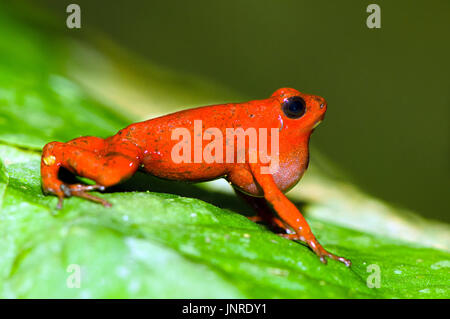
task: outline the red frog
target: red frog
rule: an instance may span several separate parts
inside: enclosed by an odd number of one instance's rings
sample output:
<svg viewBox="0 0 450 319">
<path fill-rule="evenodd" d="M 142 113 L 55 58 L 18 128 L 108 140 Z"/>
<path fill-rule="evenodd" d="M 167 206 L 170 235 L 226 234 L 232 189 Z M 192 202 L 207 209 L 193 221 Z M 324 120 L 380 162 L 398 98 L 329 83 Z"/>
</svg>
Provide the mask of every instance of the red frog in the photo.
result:
<svg viewBox="0 0 450 319">
<path fill-rule="evenodd" d="M 324 249 L 314 236 L 308 224 L 298 209 L 284 194 L 299 181 L 307 168 L 309 159 L 308 145 L 311 133 L 324 117 L 327 107 L 326 101 L 322 97 L 306 94 L 290 88 L 280 88 L 267 99 L 245 102 L 206 106 L 182 111 L 130 125 L 112 136 L 105 139 L 91 136 L 76 138 L 66 143 L 52 142 L 44 146 L 41 163 L 42 186 L 44 191 L 59 197 L 58 208 L 61 208 L 64 197 L 77 196 L 111 207 L 110 202 L 86 192 L 92 190 L 103 190 L 107 187 L 117 184 L 129 178 L 139 169 L 160 178 L 172 180 L 196 182 L 224 178 L 233 186 L 237 193 L 256 209 L 257 215 L 251 220 L 259 220 L 284 229 L 283 237 L 306 242 L 325 264 L 329 258 L 351 265 L 350 260 L 335 255 Z M 226 160 L 218 159 L 222 153 L 215 150 L 216 160 L 198 160 L 190 161 L 188 155 L 184 161 L 174 160 L 174 149 L 180 150 L 182 146 L 178 135 L 173 133 L 178 127 L 201 143 L 188 143 L 184 150 L 189 154 L 206 151 L 210 144 L 203 146 L 203 139 L 212 140 L 213 134 L 217 143 L 225 149 L 234 141 L 234 136 L 230 139 L 228 135 L 230 129 L 242 128 L 245 132 L 258 131 L 259 128 L 268 128 L 267 138 L 276 136 L 279 140 L 270 139 L 270 146 L 277 142 L 276 154 L 267 154 L 272 161 L 277 156 L 277 169 L 267 170 L 269 163 L 256 156 L 256 160 L 250 160 L 255 151 L 250 145 L 250 138 L 243 143 L 232 146 L 233 154 Z M 58 178 L 58 172 L 61 166 L 75 174 L 95 181 L 95 185 L 73 184 L 66 184 Z M 246 160 L 237 160 L 238 154 L 244 154 Z M 205 132 L 204 136 L 199 135 L 198 128 Z"/>
</svg>

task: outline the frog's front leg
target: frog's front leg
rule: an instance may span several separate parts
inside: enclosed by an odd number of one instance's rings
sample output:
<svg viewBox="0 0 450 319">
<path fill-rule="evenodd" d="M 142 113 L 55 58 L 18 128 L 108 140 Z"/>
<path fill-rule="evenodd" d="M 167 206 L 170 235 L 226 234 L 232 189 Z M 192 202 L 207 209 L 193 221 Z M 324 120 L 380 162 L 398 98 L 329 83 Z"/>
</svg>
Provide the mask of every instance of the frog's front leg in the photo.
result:
<svg viewBox="0 0 450 319">
<path fill-rule="evenodd" d="M 61 208 L 64 197 L 76 196 L 100 203 L 106 206 L 112 205 L 105 200 L 85 192 L 96 189 L 102 190 L 106 187 L 114 185 L 132 176 L 136 171 L 140 164 L 141 150 L 134 144 L 125 140 L 103 139 L 95 137 L 82 137 L 73 140 L 66 143 L 54 142 L 49 143 L 44 147 L 41 162 L 42 187 L 44 192 L 56 195 L 59 199 L 58 208 Z M 96 182 L 96 185 L 73 184 L 69 185 L 62 182 L 58 176 L 58 172 L 62 166 L 76 175 L 88 178 Z"/>
<path fill-rule="evenodd" d="M 345 258 L 337 256 L 325 250 L 315 237 L 306 221 L 300 212 L 296 207 L 278 188 L 271 174 L 267 174 L 261 173 L 261 166 L 256 163 L 250 163 L 250 168 L 253 175 L 257 182 L 263 190 L 266 199 L 274 208 L 279 216 L 296 233 L 292 234 L 283 234 L 284 237 L 294 240 L 300 240 L 306 242 L 311 249 L 319 256 L 321 262 L 325 263 L 327 262 L 326 257 L 342 262 L 348 267 L 351 265 L 351 261 Z"/>
</svg>

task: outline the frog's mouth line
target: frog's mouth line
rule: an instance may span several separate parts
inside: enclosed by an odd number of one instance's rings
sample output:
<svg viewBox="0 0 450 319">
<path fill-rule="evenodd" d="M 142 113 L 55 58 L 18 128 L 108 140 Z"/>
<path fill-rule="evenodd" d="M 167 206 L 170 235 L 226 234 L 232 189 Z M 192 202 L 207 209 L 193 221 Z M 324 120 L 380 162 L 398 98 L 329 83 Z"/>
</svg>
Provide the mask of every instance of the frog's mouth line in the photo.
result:
<svg viewBox="0 0 450 319">
<path fill-rule="evenodd" d="M 322 121 L 323 120 L 318 120 L 314 125 L 312 129 L 315 129 Z"/>
</svg>

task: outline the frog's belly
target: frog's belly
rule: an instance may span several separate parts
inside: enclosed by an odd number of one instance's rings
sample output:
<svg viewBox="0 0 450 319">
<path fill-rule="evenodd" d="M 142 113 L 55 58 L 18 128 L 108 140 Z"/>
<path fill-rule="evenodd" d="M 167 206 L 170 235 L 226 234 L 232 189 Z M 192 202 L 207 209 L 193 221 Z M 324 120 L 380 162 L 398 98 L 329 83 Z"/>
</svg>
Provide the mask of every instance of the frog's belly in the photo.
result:
<svg viewBox="0 0 450 319">
<path fill-rule="evenodd" d="M 296 185 L 301 178 L 305 170 L 307 163 L 303 163 L 299 161 L 294 163 L 281 163 L 280 168 L 277 172 L 273 174 L 273 177 L 278 189 L 279 189 L 283 192 L 286 192 Z M 262 188 L 257 183 L 249 169 L 243 165 L 232 170 L 227 178 L 233 185 L 234 187 L 247 194 L 254 196 L 260 197 L 264 195 Z"/>
<path fill-rule="evenodd" d="M 216 179 L 226 175 L 227 168 L 227 164 L 219 163 L 213 163 L 209 164 L 205 163 L 175 163 L 171 160 L 167 161 L 163 160 L 148 159 L 144 159 L 142 168 L 145 172 L 164 179 L 183 181 L 198 182 Z"/>
<path fill-rule="evenodd" d="M 165 161 L 164 157 L 158 158 L 148 156 L 142 160 L 142 170 L 157 177 L 171 180 L 195 182 L 206 181 L 224 177 L 236 188 L 250 195 L 257 196 L 263 196 L 263 191 L 254 178 L 247 163 L 235 164 L 237 163 L 175 163 L 170 159 Z M 305 162 L 297 158 L 293 160 L 281 162 L 278 171 L 272 175 L 278 188 L 283 192 L 285 192 L 292 188 L 300 180 L 307 165 L 307 157 Z"/>
</svg>

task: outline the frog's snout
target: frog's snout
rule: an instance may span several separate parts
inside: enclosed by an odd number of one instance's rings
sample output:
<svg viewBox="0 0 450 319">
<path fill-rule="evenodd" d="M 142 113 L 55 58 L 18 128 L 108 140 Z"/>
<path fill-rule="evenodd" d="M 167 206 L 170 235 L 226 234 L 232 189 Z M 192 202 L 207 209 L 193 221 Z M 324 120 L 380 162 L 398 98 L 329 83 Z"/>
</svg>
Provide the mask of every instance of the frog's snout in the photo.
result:
<svg viewBox="0 0 450 319">
<path fill-rule="evenodd" d="M 319 96 L 315 96 L 314 99 L 316 103 L 317 101 L 317 105 L 318 105 L 320 109 L 322 109 L 326 108 L 327 104 L 325 99 Z"/>
</svg>

